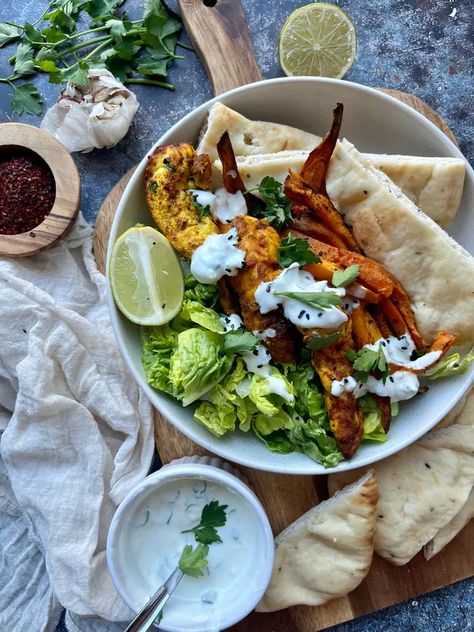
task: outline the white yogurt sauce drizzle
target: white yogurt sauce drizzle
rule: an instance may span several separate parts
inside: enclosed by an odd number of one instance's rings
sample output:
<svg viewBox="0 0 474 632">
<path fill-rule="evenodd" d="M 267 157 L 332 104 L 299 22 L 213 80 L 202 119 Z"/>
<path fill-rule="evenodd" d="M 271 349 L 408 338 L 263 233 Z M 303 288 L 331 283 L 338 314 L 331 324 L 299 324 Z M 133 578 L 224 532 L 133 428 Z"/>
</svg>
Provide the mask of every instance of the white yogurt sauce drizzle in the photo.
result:
<svg viewBox="0 0 474 632">
<path fill-rule="evenodd" d="M 123 567 L 133 600 L 138 608 L 142 607 L 157 588 L 176 567 L 183 548 L 186 544 L 197 545 L 193 533 L 182 534 L 182 530 L 191 529 L 199 523 L 203 507 L 214 499 L 228 506 L 226 524 L 217 530 L 223 542 L 209 545 L 208 560 L 208 569 L 203 577 L 196 578 L 184 576 L 164 609 L 162 622 L 179 629 L 190 629 L 203 632 L 220 630 L 220 613 L 239 602 L 242 595 L 249 590 L 248 582 L 252 582 L 252 566 L 259 557 L 259 548 L 263 545 L 262 538 L 254 527 L 255 516 L 249 506 L 234 491 L 222 485 L 201 479 L 180 478 L 170 481 L 147 496 L 128 527 L 127 544 L 123 551 Z"/>
<path fill-rule="evenodd" d="M 370 375 L 365 384 L 358 383 L 352 376 L 347 376 L 341 380 L 333 380 L 331 387 L 331 395 L 338 397 L 345 392 L 353 392 L 356 398 L 361 397 L 368 392 L 384 397 L 389 397 L 392 402 L 407 400 L 416 395 L 419 389 L 419 381 L 417 375 L 407 371 L 399 370 L 387 377 L 385 382 Z M 364 348 L 377 351 L 381 345 L 384 356 L 389 364 L 420 370 L 427 368 L 436 362 L 441 355 L 441 351 L 430 352 L 414 360 L 409 359 L 416 348 L 409 332 L 400 337 L 392 336 L 385 338 L 381 338 L 372 344 L 365 345 Z"/>
<path fill-rule="evenodd" d="M 209 206 L 213 219 L 219 221 L 224 224 L 229 223 L 236 217 L 248 214 L 244 195 L 239 191 L 233 194 L 228 192 L 225 188 L 219 188 L 213 193 L 209 191 L 204 191 L 196 189 L 189 189 L 187 192 L 193 196 L 197 203 L 203 206 Z"/>
<path fill-rule="evenodd" d="M 234 277 L 243 266 L 246 253 L 237 247 L 238 237 L 236 228 L 234 227 L 224 234 L 217 234 L 208 236 L 204 243 L 195 250 L 192 256 L 190 270 L 192 275 L 200 282 L 206 284 L 214 284 L 225 275 Z"/>
<path fill-rule="evenodd" d="M 255 330 L 252 332 L 254 336 L 263 341 L 267 339 L 268 338 L 272 338 L 276 336 L 276 330 L 272 328 L 268 328 L 262 331 Z"/>
<path fill-rule="evenodd" d="M 297 299 L 275 296 L 275 292 L 326 292 L 335 294 L 341 297 L 345 296 L 345 288 L 335 288 L 329 287 L 327 281 L 316 281 L 310 273 L 299 268 L 298 263 L 294 263 L 289 267 L 284 269 L 273 281 L 260 283 L 255 292 L 255 299 L 260 308 L 260 313 L 265 314 L 282 306 L 285 317 L 298 327 L 305 328 L 324 328 L 335 329 L 348 320 L 347 314 L 334 306 L 325 309 L 312 307 Z"/>
<path fill-rule="evenodd" d="M 242 354 L 244 360 L 248 371 L 257 375 L 265 377 L 268 383 L 270 392 L 280 396 L 287 401 L 290 402 L 294 400 L 294 396 L 290 393 L 284 380 L 277 376 L 272 376 L 272 370 L 270 366 L 271 354 L 263 345 L 260 344 L 252 351 Z"/>
<path fill-rule="evenodd" d="M 229 315 L 220 317 L 220 320 L 224 328 L 225 332 L 233 331 L 238 329 L 242 327 L 243 325 L 241 317 L 237 314 L 234 313 Z"/>
</svg>

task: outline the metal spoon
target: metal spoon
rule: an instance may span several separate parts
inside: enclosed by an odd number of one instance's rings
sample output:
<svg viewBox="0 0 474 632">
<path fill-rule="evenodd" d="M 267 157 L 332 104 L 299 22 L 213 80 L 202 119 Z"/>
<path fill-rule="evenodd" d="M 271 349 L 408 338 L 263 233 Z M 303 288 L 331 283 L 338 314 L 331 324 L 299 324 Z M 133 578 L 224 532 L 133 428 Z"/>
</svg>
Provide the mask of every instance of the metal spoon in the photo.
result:
<svg viewBox="0 0 474 632">
<path fill-rule="evenodd" d="M 125 632 L 147 632 L 153 624 L 176 587 L 183 576 L 183 572 L 177 567 L 173 572 L 158 589 L 150 599 L 140 611 L 135 618 L 126 629 Z"/>
</svg>

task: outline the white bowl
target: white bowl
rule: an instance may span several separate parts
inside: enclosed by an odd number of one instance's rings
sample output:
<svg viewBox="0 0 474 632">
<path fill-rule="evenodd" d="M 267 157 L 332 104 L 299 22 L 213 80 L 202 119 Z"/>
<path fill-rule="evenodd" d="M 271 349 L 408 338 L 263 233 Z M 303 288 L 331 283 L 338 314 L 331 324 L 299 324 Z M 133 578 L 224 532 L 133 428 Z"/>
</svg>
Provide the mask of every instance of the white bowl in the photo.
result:
<svg viewBox="0 0 474 632">
<path fill-rule="evenodd" d="M 391 97 L 374 89 L 345 81 L 317 78 L 283 78 L 256 83 L 230 91 L 200 106 L 177 123 L 157 141 L 156 145 L 196 140 L 209 108 L 217 100 L 251 118 L 292 125 L 323 136 L 329 128 L 336 101 L 344 104 L 343 134 L 362 152 L 431 156 L 463 157 L 455 145 L 434 125 L 410 107 Z M 183 407 L 147 384 L 141 361 L 141 351 L 138 328 L 124 318 L 115 306 L 109 287 L 108 299 L 113 326 L 120 349 L 134 377 L 158 410 L 175 426 L 198 444 L 223 457 L 244 465 L 268 471 L 297 474 L 317 474 L 328 473 L 323 467 L 302 454 L 294 453 L 287 455 L 272 453 L 256 438 L 238 431 L 218 440 L 193 419 L 193 409 Z M 473 365 L 465 375 L 433 383 L 428 392 L 400 405 L 400 412 L 393 422 L 385 444 L 363 444 L 351 461 L 344 461 L 331 471 L 343 471 L 370 464 L 387 457 L 413 442 L 428 431 L 456 404 L 472 383 L 474 370 Z M 153 224 L 145 200 L 143 178 L 146 156 L 136 170 L 121 199 L 111 231 L 108 252 L 119 235 L 138 222 Z M 449 233 L 470 252 L 474 252 L 474 214 L 472 210 L 474 194 L 474 172 L 466 163 L 466 177 L 462 202 L 455 220 L 449 228 Z"/>
<path fill-rule="evenodd" d="M 150 498 L 158 493 L 167 483 L 181 479 L 207 480 L 223 486 L 239 496 L 247 508 L 251 519 L 249 530 L 257 552 L 247 564 L 248 575 L 245 591 L 241 591 L 236 601 L 215 606 L 210 615 L 212 620 L 207 626 L 189 616 L 188 621 L 182 620 L 178 622 L 182 612 L 189 612 L 189 603 L 175 595 L 164 607 L 159 627 L 168 632 L 203 632 L 207 630 L 226 629 L 241 620 L 253 610 L 262 597 L 271 578 L 274 555 L 274 544 L 272 531 L 267 517 L 259 500 L 246 484 L 241 474 L 219 459 L 204 457 L 186 457 L 170 463 L 146 478 L 129 493 L 117 509 L 110 526 L 107 541 L 107 562 L 114 585 L 122 598 L 134 612 L 138 612 L 159 586 L 151 583 L 135 554 L 128 530 L 141 516 L 149 506 Z M 159 563 L 160 542 L 156 540 L 156 564 Z M 170 610 L 172 603 L 174 598 L 174 610 Z M 214 543 L 211 547 L 222 546 Z M 185 578 L 188 582 L 194 579 Z"/>
</svg>

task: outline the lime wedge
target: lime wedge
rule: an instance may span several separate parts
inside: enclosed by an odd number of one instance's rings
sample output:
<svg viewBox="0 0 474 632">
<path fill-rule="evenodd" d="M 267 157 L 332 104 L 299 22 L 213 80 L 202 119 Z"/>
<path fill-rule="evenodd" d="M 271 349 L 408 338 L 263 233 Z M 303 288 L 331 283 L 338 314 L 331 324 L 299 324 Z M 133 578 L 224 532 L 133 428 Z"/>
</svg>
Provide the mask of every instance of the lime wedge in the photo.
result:
<svg viewBox="0 0 474 632">
<path fill-rule="evenodd" d="M 179 311 L 182 303 L 184 290 L 183 274 L 176 254 L 169 242 L 164 236 L 152 227 L 132 227 L 119 237 L 114 245 L 110 261 L 109 274 L 113 296 L 118 309 L 131 321 L 143 325 L 161 325 L 170 321 Z"/>
<path fill-rule="evenodd" d="M 318 76 L 336 78 L 341 79 L 352 65 L 356 52 L 356 32 L 353 24 L 344 11 L 335 5 L 324 3 L 312 3 L 304 6 L 296 10 L 288 17 L 281 30 L 279 38 L 279 60 L 282 68 L 287 76 Z"/>
</svg>

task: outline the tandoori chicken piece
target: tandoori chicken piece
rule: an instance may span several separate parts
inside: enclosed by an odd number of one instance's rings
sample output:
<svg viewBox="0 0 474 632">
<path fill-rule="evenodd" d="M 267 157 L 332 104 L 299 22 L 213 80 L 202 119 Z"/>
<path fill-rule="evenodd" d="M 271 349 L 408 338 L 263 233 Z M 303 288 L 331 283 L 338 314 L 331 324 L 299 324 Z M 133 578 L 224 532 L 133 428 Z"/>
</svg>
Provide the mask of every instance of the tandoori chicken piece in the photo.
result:
<svg viewBox="0 0 474 632">
<path fill-rule="evenodd" d="M 281 309 L 275 310 L 266 314 L 261 314 L 259 307 L 255 300 L 255 291 L 261 282 L 266 282 L 275 278 L 281 271 L 277 255 L 280 242 L 280 238 L 278 234 L 266 221 L 257 219 L 247 215 L 235 218 L 229 226 L 236 228 L 239 240 L 238 247 L 246 253 L 244 269 L 240 270 L 236 276 L 227 278 L 239 299 L 244 326 L 250 331 L 257 331 L 262 332 L 269 329 L 274 329 L 273 337 L 267 337 L 262 341 L 268 349 L 274 361 L 284 363 L 296 363 L 298 358 L 298 335 L 296 329 L 283 315 Z"/>
<path fill-rule="evenodd" d="M 312 363 L 319 377 L 324 390 L 325 401 L 331 430 L 345 458 L 350 459 L 357 450 L 362 440 L 363 432 L 363 414 L 353 393 L 345 391 L 338 397 L 331 395 L 332 381 L 337 380 L 342 380 L 353 373 L 353 367 L 347 356 L 347 351 L 354 348 L 351 333 L 351 321 L 349 320 L 340 330 L 341 334 L 330 347 L 317 350 L 312 352 Z"/>
<path fill-rule="evenodd" d="M 207 155 L 198 155 L 190 144 L 182 143 L 178 145 L 159 146 L 150 156 L 145 172 L 146 198 L 150 212 L 158 228 L 168 239 L 177 252 L 189 259 L 193 253 L 205 240 L 210 235 L 219 233 L 217 227 L 210 216 L 201 217 L 188 189 L 208 190 L 212 184 L 211 161 Z"/>
</svg>

